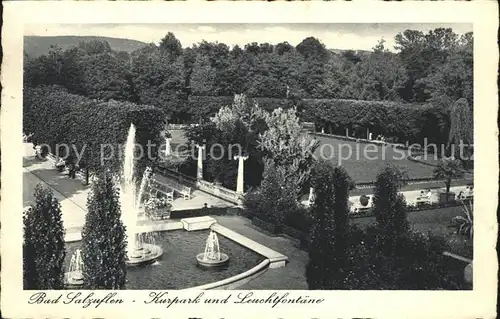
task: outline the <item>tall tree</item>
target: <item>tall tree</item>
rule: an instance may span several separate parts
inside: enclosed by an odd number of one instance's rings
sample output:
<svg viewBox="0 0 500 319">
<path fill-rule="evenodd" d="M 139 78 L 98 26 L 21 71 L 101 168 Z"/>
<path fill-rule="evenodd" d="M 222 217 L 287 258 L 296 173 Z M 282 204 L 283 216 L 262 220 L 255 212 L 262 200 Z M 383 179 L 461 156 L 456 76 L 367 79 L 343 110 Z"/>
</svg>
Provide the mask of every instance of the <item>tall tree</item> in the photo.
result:
<svg viewBox="0 0 500 319">
<path fill-rule="evenodd" d="M 107 41 L 97 40 L 92 40 L 88 41 L 80 41 L 77 47 L 86 52 L 87 55 L 96 55 L 106 53 L 111 53 L 112 51 L 111 47 Z"/>
<path fill-rule="evenodd" d="M 265 160 L 264 170 L 262 183 L 259 189 L 261 196 L 260 202 L 261 202 L 260 216 L 258 217 L 272 223 L 278 227 L 278 228 L 283 226 L 286 215 L 297 208 L 297 190 L 294 186 L 295 183 L 287 178 L 286 172 L 283 167 L 279 167 L 271 160 Z"/>
<path fill-rule="evenodd" d="M 172 63 L 166 56 L 161 54 L 157 49 L 153 48 L 143 53 L 138 52 L 132 59 L 132 74 L 133 84 L 140 103 L 155 106 L 163 110 L 173 123 L 181 123 L 189 119 L 186 110 L 186 101 L 187 97 L 184 90 L 185 83 L 184 64 L 182 57 Z"/>
<path fill-rule="evenodd" d="M 94 53 L 96 54 L 88 55 L 81 59 L 82 68 L 85 79 L 85 90 L 88 97 L 101 100 L 108 100 L 112 99 L 117 100 L 130 100 L 132 95 L 132 90 L 131 83 L 127 80 L 128 71 L 124 63 L 110 53 Z"/>
<path fill-rule="evenodd" d="M 321 162 L 314 166 L 312 185 L 315 191 L 315 200 L 311 208 L 312 218 L 312 227 L 310 233 L 311 240 L 309 250 L 309 261 L 306 270 L 306 275 L 309 289 L 345 289 L 344 282 L 349 272 L 347 250 L 349 233 L 348 216 L 348 193 L 353 184 L 345 169 L 341 167 L 333 167 L 330 163 Z"/>
<path fill-rule="evenodd" d="M 43 187 L 40 183 L 34 189 L 35 204 L 31 205 L 25 212 L 23 217 L 24 229 L 23 256 L 23 277 L 24 289 L 36 289 L 41 290 L 62 289 L 64 286 L 64 278 L 63 265 L 65 254 L 64 230 L 61 209 L 59 201 L 55 198 L 51 190 Z"/>
<path fill-rule="evenodd" d="M 116 182 L 110 173 L 103 173 L 93 184 L 87 202 L 87 207 L 88 211 L 82 233 L 82 258 L 84 263 L 83 272 L 85 285 L 86 289 L 124 289 L 126 280 L 126 241 L 125 228 L 120 218 L 121 212 L 118 190 L 116 186 Z"/>
<path fill-rule="evenodd" d="M 176 60 L 181 56 L 183 51 L 181 43 L 175 36 L 172 32 L 168 32 L 166 36 L 160 41 L 159 49 L 161 54 L 165 55 L 166 56 L 168 60 L 172 62 Z"/>
<path fill-rule="evenodd" d="M 298 188 L 307 180 L 314 161 L 313 155 L 319 144 L 318 141 L 305 134 L 302 129 L 302 125 L 295 109 L 289 109 L 285 110 L 278 108 L 273 111 L 266 119 L 268 129 L 260 135 L 259 141 L 261 149 L 267 157 L 272 158 L 275 163 L 286 168 L 290 177 L 294 176 L 299 184 Z"/>
<path fill-rule="evenodd" d="M 469 146 L 473 144 L 473 116 L 472 111 L 468 104 L 466 99 L 462 98 L 455 102 L 451 108 L 450 113 L 450 129 L 448 142 L 448 146 L 452 143 L 456 145 L 464 144 Z"/>
<path fill-rule="evenodd" d="M 190 79 L 190 83 L 191 93 L 195 95 L 209 95 L 213 94 L 216 73 L 215 69 L 211 67 L 210 61 L 207 57 L 202 55 L 198 55 L 194 63 Z"/>
<path fill-rule="evenodd" d="M 453 179 L 461 178 L 464 176 L 464 172 L 462 164 L 460 160 L 443 160 L 438 163 L 438 165 L 434 171 L 434 178 L 444 180 L 445 185 L 446 189 L 446 193 L 450 193 L 451 183 Z"/>
<path fill-rule="evenodd" d="M 387 234 L 392 234 L 397 235 L 406 232 L 409 228 L 409 224 L 407 220 L 406 202 L 403 194 L 399 193 L 400 189 L 405 185 L 407 178 L 406 174 L 396 167 L 391 165 L 386 165 L 378 174 L 375 183 L 373 202 L 374 204 L 374 212 L 378 226 Z"/>
</svg>

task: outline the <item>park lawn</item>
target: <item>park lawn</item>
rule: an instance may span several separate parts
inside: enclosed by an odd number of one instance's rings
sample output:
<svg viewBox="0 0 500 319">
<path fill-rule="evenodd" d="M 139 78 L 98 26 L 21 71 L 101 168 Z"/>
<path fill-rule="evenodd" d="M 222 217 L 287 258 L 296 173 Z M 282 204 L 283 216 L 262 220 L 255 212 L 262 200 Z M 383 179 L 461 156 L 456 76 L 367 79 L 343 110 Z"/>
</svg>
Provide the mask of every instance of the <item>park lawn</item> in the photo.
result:
<svg viewBox="0 0 500 319">
<path fill-rule="evenodd" d="M 177 147 L 180 152 L 181 148 L 183 149 L 185 148 L 180 146 L 182 145 L 186 145 L 188 141 L 186 137 L 184 135 L 184 130 L 170 130 L 169 132 L 171 135 L 171 146 L 174 152 L 175 151 Z"/>
<path fill-rule="evenodd" d="M 320 143 L 318 148 L 315 153 L 317 159 L 324 159 L 330 161 L 336 165 L 341 164 L 356 182 L 370 182 L 375 180 L 378 173 L 388 162 L 406 171 L 410 178 L 432 178 L 433 174 L 434 166 L 415 162 L 408 160 L 409 151 L 397 149 L 396 150 L 391 147 L 365 143 L 359 143 L 351 141 L 342 140 L 324 136 L 316 136 Z"/>
<path fill-rule="evenodd" d="M 409 178 L 432 178 L 435 167 L 437 160 L 429 157 L 425 160 L 429 165 L 411 161 L 406 158 L 410 153 L 406 150 L 395 150 L 391 147 L 341 140 L 330 137 L 320 136 L 316 136 L 320 143 L 318 148 L 315 153 L 317 159 L 323 158 L 330 161 L 336 165 L 339 163 L 339 150 L 344 158 L 348 157 L 349 153 L 348 149 L 352 149 L 352 155 L 350 158 L 341 160 L 340 164 L 345 167 L 351 177 L 357 182 L 371 182 L 375 180 L 378 173 L 387 163 L 393 164 L 407 171 Z M 184 134 L 184 130 L 169 130 L 172 136 L 171 145 L 174 152 L 185 150 L 188 142 Z M 405 190 L 421 189 L 424 185 L 409 185 Z M 427 188 L 437 187 L 440 182 L 430 183 L 434 185 L 424 186 Z"/>
</svg>

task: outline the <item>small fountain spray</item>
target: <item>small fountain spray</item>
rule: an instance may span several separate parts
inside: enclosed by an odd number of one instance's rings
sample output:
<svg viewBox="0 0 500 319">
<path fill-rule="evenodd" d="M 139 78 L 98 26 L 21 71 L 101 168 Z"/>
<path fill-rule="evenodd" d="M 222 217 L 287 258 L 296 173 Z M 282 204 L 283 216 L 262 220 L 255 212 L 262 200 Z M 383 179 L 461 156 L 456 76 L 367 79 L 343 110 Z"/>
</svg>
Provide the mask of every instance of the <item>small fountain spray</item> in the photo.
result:
<svg viewBox="0 0 500 319">
<path fill-rule="evenodd" d="M 68 286 L 82 286 L 84 282 L 83 279 L 83 261 L 81 255 L 81 250 L 77 249 L 73 254 L 71 258 L 69 267 L 69 271 L 65 273 L 65 281 Z"/>
<path fill-rule="evenodd" d="M 215 232 L 211 231 L 207 239 L 204 253 L 201 253 L 196 256 L 199 267 L 200 266 L 207 268 L 219 267 L 227 264 L 229 260 L 229 256 L 226 254 L 221 252 L 219 243 L 217 235 Z"/>
<path fill-rule="evenodd" d="M 151 232 L 137 233 L 137 223 L 139 219 L 147 219 L 143 211 L 141 213 L 141 203 L 146 186 L 149 184 L 149 180 L 152 174 L 152 170 L 149 166 L 143 174 L 139 188 L 136 187 L 136 182 L 134 178 L 135 170 L 134 152 L 135 146 L 135 135 L 136 131 L 135 126 L 131 124 L 129 131 L 125 148 L 125 155 L 123 167 L 123 181 L 121 189 L 120 199 L 122 211 L 122 218 L 123 222 L 126 227 L 127 237 L 127 264 L 132 265 L 142 264 L 156 260 L 163 252 L 162 248 L 155 244 L 154 237 Z"/>
</svg>

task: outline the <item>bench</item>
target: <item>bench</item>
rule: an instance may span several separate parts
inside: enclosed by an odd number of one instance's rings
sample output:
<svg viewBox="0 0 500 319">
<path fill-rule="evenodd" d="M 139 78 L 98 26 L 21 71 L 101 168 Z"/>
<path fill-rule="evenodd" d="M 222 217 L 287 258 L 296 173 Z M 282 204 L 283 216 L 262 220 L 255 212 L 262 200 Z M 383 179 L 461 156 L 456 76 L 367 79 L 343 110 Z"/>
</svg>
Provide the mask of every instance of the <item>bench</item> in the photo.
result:
<svg viewBox="0 0 500 319">
<path fill-rule="evenodd" d="M 159 192 L 165 195 L 168 201 L 173 201 L 173 195 L 174 191 L 178 192 L 185 200 L 191 199 L 191 187 L 187 187 L 177 182 L 173 181 L 160 182 L 156 179 L 151 181 L 151 189 L 155 190 L 158 193 Z"/>
</svg>

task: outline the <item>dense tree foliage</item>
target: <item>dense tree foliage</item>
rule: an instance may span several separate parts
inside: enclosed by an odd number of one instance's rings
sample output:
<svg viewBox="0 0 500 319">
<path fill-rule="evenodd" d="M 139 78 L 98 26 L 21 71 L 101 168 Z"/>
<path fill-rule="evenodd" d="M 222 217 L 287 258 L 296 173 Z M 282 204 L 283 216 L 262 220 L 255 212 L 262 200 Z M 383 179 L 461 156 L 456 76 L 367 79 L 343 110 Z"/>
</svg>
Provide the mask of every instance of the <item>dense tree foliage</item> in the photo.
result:
<svg viewBox="0 0 500 319">
<path fill-rule="evenodd" d="M 87 211 L 86 218 L 82 233 L 82 251 L 84 284 L 86 289 L 124 289 L 126 280 L 126 241 L 125 228 L 120 218 L 121 212 L 118 190 L 116 186 L 116 182 L 111 174 L 107 173 L 101 175 L 93 182 L 91 191 L 87 201 Z"/>
<path fill-rule="evenodd" d="M 464 289 L 463 274 L 464 265 L 455 263 L 442 253 L 449 248 L 443 238 L 413 231 L 409 225 L 406 216 L 406 207 L 402 198 L 397 192 L 404 181 L 404 175 L 392 167 L 386 167 L 379 173 L 375 189 L 375 206 L 377 224 L 363 230 L 355 226 L 348 225 L 346 204 L 348 185 L 347 175 L 340 169 L 323 164 L 315 173 L 314 183 L 317 196 L 312 208 L 311 242 L 309 248 L 310 261 L 306 273 L 309 289 L 347 289 L 358 290 L 403 289 L 412 290 L 445 289 L 449 290 Z"/>
<path fill-rule="evenodd" d="M 272 159 L 276 165 L 283 168 L 289 183 L 294 182 L 293 187 L 300 189 L 306 183 L 314 160 L 313 155 L 319 143 L 303 132 L 302 125 L 295 108 L 277 108 L 270 112 L 259 106 L 258 99 L 249 99 L 243 95 L 236 95 L 232 104 L 221 107 L 212 119 L 190 128 L 185 133 L 191 145 L 205 145 L 209 155 L 204 161 L 205 168 L 204 173 L 207 180 L 221 183 L 225 186 L 234 189 L 235 185 L 238 163 L 234 160 L 234 156 L 241 154 L 250 156 L 245 163 L 245 186 L 250 187 L 259 186 L 262 179 L 262 174 L 264 167 L 263 158 Z M 192 154 L 197 154 L 197 150 L 192 150 Z"/>
<path fill-rule="evenodd" d="M 64 51 L 55 47 L 46 55 L 25 61 L 25 82 L 26 86 L 49 85 L 63 85 L 72 93 L 83 94 L 93 98 L 123 100 L 153 105 L 165 110 L 173 122 L 198 122 L 202 116 L 215 114 L 222 105 L 213 108 L 187 102 L 192 95 L 225 97 L 243 93 L 250 97 L 264 97 L 296 101 L 300 99 L 328 99 L 387 101 L 424 104 L 428 103 L 445 113 L 456 100 L 464 97 L 471 106 L 473 99 L 473 33 L 458 35 L 449 28 L 437 28 L 426 33 L 414 30 L 407 30 L 395 36 L 396 52 L 388 51 L 383 40 L 376 44 L 371 52 L 329 50 L 316 38 L 308 37 L 295 47 L 286 42 L 274 45 L 267 43 L 250 43 L 242 47 L 204 41 L 186 49 L 171 31 L 160 41 L 159 45 L 151 44 L 130 54 L 112 51 L 106 42 L 92 41 Z M 446 131 L 448 123 L 438 120 L 436 131 Z M 326 105 L 325 114 L 335 105 Z"/>
<path fill-rule="evenodd" d="M 64 279 L 63 264 L 65 256 L 64 230 L 61 209 L 59 201 L 55 198 L 51 190 L 46 188 L 40 184 L 35 187 L 34 195 L 35 199 L 35 203 L 25 211 L 23 218 L 24 226 L 23 259 L 23 277 L 24 289 L 36 289 L 40 290 L 63 289 L 64 285 Z"/>
</svg>

